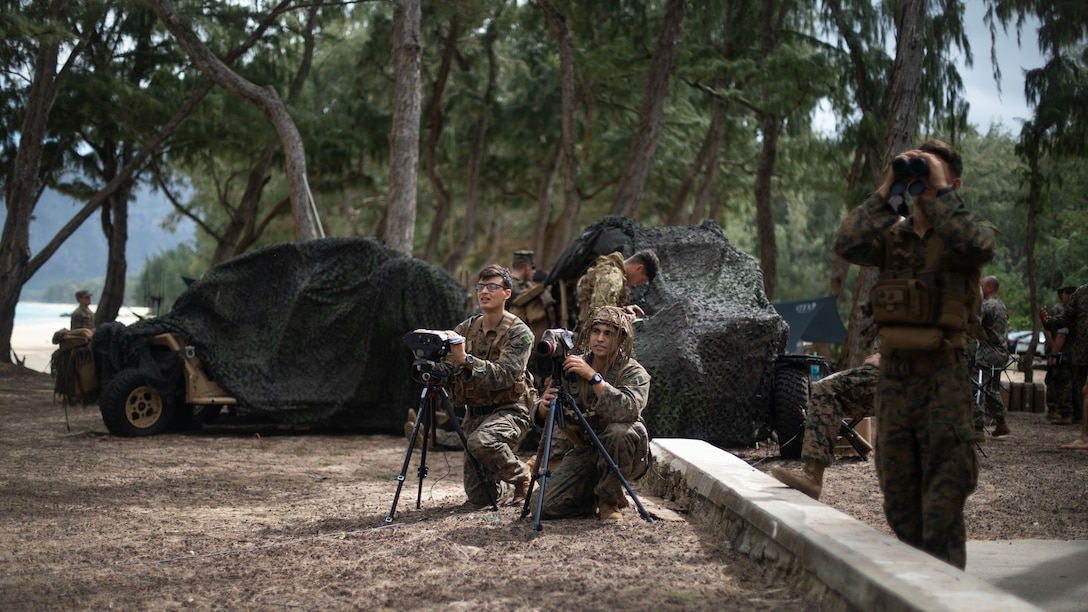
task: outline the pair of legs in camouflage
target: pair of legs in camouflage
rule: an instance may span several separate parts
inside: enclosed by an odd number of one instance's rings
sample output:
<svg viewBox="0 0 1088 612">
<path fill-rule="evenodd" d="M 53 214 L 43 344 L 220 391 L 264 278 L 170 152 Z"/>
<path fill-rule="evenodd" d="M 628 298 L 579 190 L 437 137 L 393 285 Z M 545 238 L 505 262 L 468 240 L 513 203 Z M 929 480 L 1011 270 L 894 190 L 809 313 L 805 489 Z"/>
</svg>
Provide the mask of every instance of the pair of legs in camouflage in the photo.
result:
<svg viewBox="0 0 1088 612">
<path fill-rule="evenodd" d="M 463 424 L 467 442 L 467 451 L 483 467 L 487 482 L 481 482 L 470 461 L 465 460 L 463 478 L 466 495 L 471 503 L 478 506 L 486 506 L 503 498 L 503 482 L 513 485 L 528 481 L 531 475 L 528 467 L 513 451 L 531 426 L 526 409 L 516 404 L 510 404 L 483 416 L 468 415 Z"/>
<path fill-rule="evenodd" d="M 885 355 L 880 368 L 881 372 L 877 387 L 877 443 L 876 464 L 878 479 L 884 495 L 884 511 L 890 526 L 899 539 L 961 568 L 966 566 L 965 500 L 977 485 L 978 469 L 971 412 L 972 394 L 965 357 L 956 350 L 942 353 L 916 353 L 909 355 Z"/>
<path fill-rule="evenodd" d="M 994 422 L 1002 424 L 1006 422 L 1006 408 L 1000 396 L 1000 378 L 1004 369 L 979 363 L 970 369 L 971 383 L 973 394 L 973 423 L 976 431 L 982 431 L 989 422 Z"/>
<path fill-rule="evenodd" d="M 863 365 L 859 367 L 838 372 L 817 381 L 811 385 L 810 397 L 806 411 L 802 458 L 819 462 L 825 466 L 830 466 L 834 460 L 834 448 L 843 419 L 861 419 L 873 415 L 877 382 L 880 370 L 874 365 Z"/>
<path fill-rule="evenodd" d="M 541 513 L 541 519 L 569 518 L 593 515 L 598 501 L 620 509 L 628 505 L 623 486 L 595 445 L 576 446 L 566 453 L 558 467 L 554 469 L 545 481 L 545 493 Z M 640 422 L 628 423 L 608 423 L 597 436 L 625 479 L 629 482 L 645 475 L 649 465 L 649 435 L 644 425 Z M 537 487 L 532 496 L 530 506 L 535 512 L 541 489 Z"/>
</svg>

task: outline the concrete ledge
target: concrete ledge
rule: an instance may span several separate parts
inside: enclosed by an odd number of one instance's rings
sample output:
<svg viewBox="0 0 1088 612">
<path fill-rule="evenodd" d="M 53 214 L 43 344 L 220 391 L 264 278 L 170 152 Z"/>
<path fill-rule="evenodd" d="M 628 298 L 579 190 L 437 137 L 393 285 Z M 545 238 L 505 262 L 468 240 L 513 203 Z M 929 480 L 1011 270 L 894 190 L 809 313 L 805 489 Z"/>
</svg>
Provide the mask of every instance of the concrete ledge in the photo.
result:
<svg viewBox="0 0 1088 612">
<path fill-rule="evenodd" d="M 921 551 L 907 545 L 782 484 L 729 453 L 698 439 L 657 439 L 652 442 L 654 466 L 640 484 L 655 495 L 681 503 L 694 516 L 721 532 L 733 547 L 765 563 L 815 597 L 821 597 L 825 609 L 898 610 L 945 610 L 958 612 L 965 609 L 1023 611 L 1039 609 Z"/>
</svg>

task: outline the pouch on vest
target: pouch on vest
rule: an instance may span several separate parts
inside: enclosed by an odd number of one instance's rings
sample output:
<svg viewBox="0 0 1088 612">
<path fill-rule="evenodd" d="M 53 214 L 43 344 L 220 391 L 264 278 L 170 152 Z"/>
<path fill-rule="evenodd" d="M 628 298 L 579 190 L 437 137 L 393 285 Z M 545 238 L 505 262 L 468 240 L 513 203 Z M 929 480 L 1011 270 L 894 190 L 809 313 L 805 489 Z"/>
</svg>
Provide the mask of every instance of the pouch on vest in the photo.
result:
<svg viewBox="0 0 1088 612">
<path fill-rule="evenodd" d="M 913 327 L 884 325 L 878 332 L 879 345 L 882 349 L 891 350 L 904 350 L 935 351 L 942 348 L 942 342 L 944 338 L 943 330 L 932 327 Z"/>
<path fill-rule="evenodd" d="M 934 324 L 934 290 L 927 283 L 915 278 L 882 279 L 876 283 L 870 293 L 874 321 L 878 323 L 897 323 L 919 325 Z"/>
</svg>

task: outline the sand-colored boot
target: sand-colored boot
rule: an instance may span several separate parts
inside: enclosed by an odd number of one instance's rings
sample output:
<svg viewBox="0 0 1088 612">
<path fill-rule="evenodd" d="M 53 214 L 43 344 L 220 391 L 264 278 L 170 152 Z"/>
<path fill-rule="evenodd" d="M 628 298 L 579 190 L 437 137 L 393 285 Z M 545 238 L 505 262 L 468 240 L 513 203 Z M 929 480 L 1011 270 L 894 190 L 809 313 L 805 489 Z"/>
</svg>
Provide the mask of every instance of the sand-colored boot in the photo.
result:
<svg viewBox="0 0 1088 612">
<path fill-rule="evenodd" d="M 619 507 L 610 502 L 598 497 L 598 516 L 601 521 L 623 521 L 623 516 Z"/>
<path fill-rule="evenodd" d="M 996 438 L 1010 435 L 1011 431 L 1007 424 L 1006 419 L 998 419 L 994 428 L 991 435 Z"/>
<path fill-rule="evenodd" d="M 777 466 L 772 467 L 769 472 L 772 476 L 788 486 L 804 493 L 814 499 L 819 499 L 822 489 L 822 479 L 825 467 L 822 463 L 814 460 L 806 460 L 801 470 L 790 470 Z"/>
</svg>

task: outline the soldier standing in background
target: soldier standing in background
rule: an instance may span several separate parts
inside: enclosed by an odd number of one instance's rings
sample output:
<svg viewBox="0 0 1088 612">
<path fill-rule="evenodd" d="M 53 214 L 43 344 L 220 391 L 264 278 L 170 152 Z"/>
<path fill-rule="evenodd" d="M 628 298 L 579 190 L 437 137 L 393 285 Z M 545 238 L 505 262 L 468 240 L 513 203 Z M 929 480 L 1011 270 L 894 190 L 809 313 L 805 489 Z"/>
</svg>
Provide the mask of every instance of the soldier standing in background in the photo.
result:
<svg viewBox="0 0 1088 612">
<path fill-rule="evenodd" d="M 95 329 L 95 314 L 89 307 L 92 295 L 88 290 L 78 290 L 75 295 L 78 305 L 77 309 L 72 312 L 70 319 L 70 330 L 81 329 Z"/>
<path fill-rule="evenodd" d="M 1065 449 L 1088 450 L 1088 396 L 1088 362 L 1088 284 L 1078 287 L 1070 297 L 1065 309 L 1060 315 L 1050 316 L 1046 308 L 1040 310 L 1040 317 L 1044 326 L 1052 330 L 1067 327 L 1075 337 L 1071 344 L 1068 340 L 1063 348 L 1063 355 L 1068 355 L 1072 364 L 1073 372 L 1073 389 L 1079 392 L 1079 401 L 1081 408 L 1081 431 L 1079 439 L 1060 447 Z"/>
<path fill-rule="evenodd" d="M 1048 408 L 1047 418 L 1055 425 L 1068 425 L 1073 423 L 1075 405 L 1073 399 L 1076 394 L 1073 388 L 1073 368 L 1071 360 L 1066 352 L 1067 344 L 1072 348 L 1073 338 L 1070 334 L 1070 328 L 1064 327 L 1052 331 L 1044 327 L 1043 332 L 1046 339 L 1047 371 L 1045 376 L 1046 396 Z M 1049 317 L 1055 317 L 1061 315 L 1077 287 L 1070 285 L 1057 289 L 1059 301 L 1048 309 Z"/>
<path fill-rule="evenodd" d="M 1006 307 L 998 294 L 999 282 L 995 275 L 982 278 L 980 283 L 983 296 L 980 319 L 983 335 L 979 340 L 972 374 L 981 386 L 980 390 L 983 396 L 983 401 L 976 404 L 975 409 L 976 430 L 984 430 L 986 416 L 994 420 L 995 425 L 991 435 L 996 438 L 1006 436 L 1011 433 L 1006 420 L 1006 409 L 998 390 L 1000 375 L 1008 361 L 1007 337 L 1008 333 L 1008 316 Z M 981 371 L 981 381 L 978 375 Z"/>
</svg>

